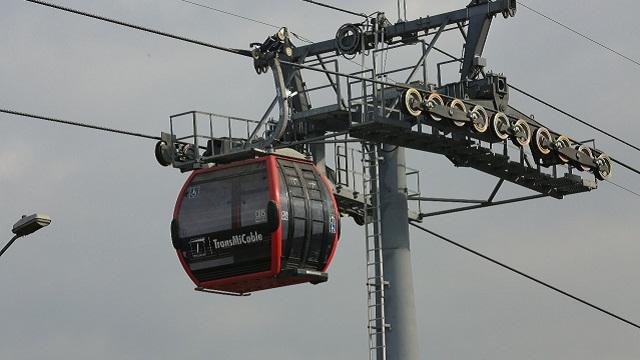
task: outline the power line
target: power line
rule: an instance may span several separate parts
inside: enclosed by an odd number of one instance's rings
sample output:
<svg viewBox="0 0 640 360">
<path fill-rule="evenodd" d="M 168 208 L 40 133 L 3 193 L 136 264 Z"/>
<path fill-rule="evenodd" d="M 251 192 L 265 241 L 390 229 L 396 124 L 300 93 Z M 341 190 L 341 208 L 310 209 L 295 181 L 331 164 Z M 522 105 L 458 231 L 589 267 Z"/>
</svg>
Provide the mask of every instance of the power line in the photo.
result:
<svg viewBox="0 0 640 360">
<path fill-rule="evenodd" d="M 196 6 L 204 8 L 224 14 L 256 23 L 275 28 L 280 28 L 282 27 L 270 23 L 234 13 L 216 8 L 203 4 L 188 0 L 177 0 L 179 1 Z M 302 35 L 292 31 L 289 31 L 293 36 L 302 41 L 310 44 L 314 42 L 314 41 Z M 314 4 L 332 8 L 334 8 L 328 5 L 310 1 L 303 0 L 303 1 L 312 3 Z M 362 64 L 355 61 L 351 59 L 345 59 L 352 63 L 359 66 L 363 66 Z"/>
<path fill-rule="evenodd" d="M 612 161 L 617 164 L 622 166 L 627 169 L 639 175 L 640 175 L 640 170 L 634 168 L 612 157 L 610 157 L 611 161 Z"/>
<path fill-rule="evenodd" d="M 282 28 L 282 26 L 278 26 L 270 23 L 252 18 L 242 15 L 234 13 L 197 2 L 188 0 L 177 0 L 182 2 L 217 12 L 223 14 L 231 16 L 252 22 L 263 25 L 271 27 L 278 29 Z M 300 40 L 309 43 L 313 42 L 307 38 L 296 33 L 290 31 L 290 33 Z"/>
<path fill-rule="evenodd" d="M 640 62 L 625 55 L 618 51 L 613 49 L 605 44 L 594 39 L 568 26 L 555 19 L 552 18 L 539 11 L 528 6 L 519 1 L 517 1 L 518 4 L 524 7 L 538 15 L 560 26 L 589 41 L 598 46 L 603 48 L 612 53 L 635 64 L 636 65 L 640 66 Z"/>
<path fill-rule="evenodd" d="M 179 1 L 196 6 L 207 9 L 224 14 L 256 23 L 268 26 L 279 29 L 281 27 L 276 25 L 259 20 L 251 18 L 241 15 L 224 10 L 216 8 L 211 6 L 196 2 L 187 0 L 177 0 Z"/>
<path fill-rule="evenodd" d="M 636 196 L 640 197 L 640 193 L 638 193 L 628 188 L 618 184 L 609 180 L 605 180 L 608 182 L 622 190 L 623 190 L 632 194 Z"/>
<path fill-rule="evenodd" d="M 0 109 L 0 113 L 2 113 L 24 117 L 47 121 L 57 123 L 74 126 L 92 129 L 102 131 L 137 137 L 142 138 L 154 140 L 161 140 L 160 137 L 153 136 L 145 134 L 134 132 L 111 128 L 83 123 L 59 119 L 57 118 L 33 114 L 11 110 L 5 109 Z"/>
<path fill-rule="evenodd" d="M 282 27 L 274 24 L 252 18 L 234 13 L 207 5 L 199 3 L 194 1 L 186 0 L 177 0 L 179 1 L 196 6 L 208 9 L 217 12 L 231 16 L 249 21 L 278 29 Z M 329 5 L 313 1 L 303 0 L 303 1 L 340 11 L 346 12 L 352 14 L 359 16 L 363 16 L 367 19 L 369 17 L 365 14 L 363 14 L 352 12 Z M 288 30 L 293 36 L 302 41 L 310 44 L 314 42 L 314 41 L 298 33 Z M 351 59 L 345 59 L 359 66 L 363 66 L 363 65 Z"/>
<path fill-rule="evenodd" d="M 366 19 L 368 19 L 367 15 L 363 13 L 359 13 L 341 8 L 331 5 L 311 0 L 302 0 L 302 1 L 317 5 L 323 7 L 324 7 L 341 12 L 342 12 L 356 16 L 363 17 Z"/>
<path fill-rule="evenodd" d="M 219 46 L 201 41 L 188 38 L 144 27 L 105 17 L 58 5 L 38 0 L 25 0 L 25 1 L 45 6 L 83 16 L 131 28 L 178 40 L 199 45 L 229 53 L 251 57 L 251 52 L 247 50 L 237 49 Z"/>
<path fill-rule="evenodd" d="M 593 304 L 545 282 L 525 273 L 485 255 L 459 243 L 418 225 L 410 221 L 410 225 L 411 225 L 429 234 L 473 254 L 493 263 L 501 267 L 511 271 L 528 279 L 566 296 L 603 313 L 617 319 L 634 327 L 640 330 L 640 325 L 615 314 Z"/>
</svg>

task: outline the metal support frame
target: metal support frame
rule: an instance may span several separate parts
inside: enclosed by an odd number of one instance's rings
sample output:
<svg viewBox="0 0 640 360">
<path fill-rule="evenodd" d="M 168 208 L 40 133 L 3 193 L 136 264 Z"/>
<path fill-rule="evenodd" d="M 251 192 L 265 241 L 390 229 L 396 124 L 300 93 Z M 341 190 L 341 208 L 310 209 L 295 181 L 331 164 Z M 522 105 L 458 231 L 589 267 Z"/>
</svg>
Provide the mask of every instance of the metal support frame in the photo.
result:
<svg viewBox="0 0 640 360">
<path fill-rule="evenodd" d="M 461 72 L 461 81 L 472 80 L 476 78 L 479 73 L 481 68 L 475 63 L 477 59 L 481 58 L 493 17 L 487 15 L 486 10 L 478 6 L 469 7 L 468 14 L 469 27 L 465 37 L 466 43 Z"/>
<path fill-rule="evenodd" d="M 421 213 L 420 218 L 424 219 L 424 218 L 454 213 L 459 212 L 472 210 L 489 207 L 525 201 L 547 197 L 549 196 L 545 194 L 537 194 L 535 195 L 520 197 L 516 198 L 507 200 L 492 202 L 486 202 L 478 205 L 463 207 L 452 209 L 422 214 Z"/>
<path fill-rule="evenodd" d="M 269 58 L 276 85 L 277 95 L 246 142 L 246 147 L 269 147 L 268 150 L 291 147 L 303 152 L 309 151 L 320 169 L 334 182 L 336 197 L 350 193 L 346 212 L 364 224 L 367 244 L 367 279 L 369 319 L 369 354 L 371 360 L 417 360 L 419 355 L 409 236 L 409 222 L 429 217 L 551 196 L 560 198 L 566 194 L 587 191 L 595 187 L 576 180 L 577 176 L 558 178 L 555 165 L 551 176 L 532 166 L 523 150 L 519 149 L 519 162 L 510 161 L 507 142 L 493 139 L 489 133 L 477 134 L 465 127 L 451 126 L 454 121 L 467 124 L 472 121 L 467 111 L 451 108 L 447 103 L 459 96 L 467 106 L 483 105 L 491 116 L 502 110 L 511 118 L 521 116 L 516 110 L 491 105 L 490 100 L 465 97 L 467 89 L 488 78 L 483 71 L 485 61 L 481 58 L 493 17 L 499 14 L 509 17 L 515 14 L 516 0 L 473 0 L 466 8 L 446 13 L 390 25 L 382 13 L 376 13 L 374 17 L 348 12 L 366 18 L 353 35 L 360 45 L 359 52 L 342 52 L 335 38 L 291 49 Z M 419 191 L 408 194 L 404 147 L 446 155 L 456 166 L 472 167 L 500 178 L 487 200 L 423 197 Z M 433 49 L 454 59 L 438 64 L 438 90 L 446 102 L 424 110 L 424 116 L 412 118 L 397 109 L 402 91 L 414 88 L 410 83 L 422 66 L 422 85 L 418 86 L 424 97 L 435 91 L 433 84 L 428 84 L 426 62 Z M 398 69 L 386 70 L 385 51 L 414 44 L 421 45 L 422 54 L 416 64 Z M 459 31 L 465 43 L 463 56 L 459 59 L 444 52 L 435 46 L 441 35 L 448 30 Z M 347 144 L 356 141 L 363 142 L 363 193 L 347 188 L 356 184 L 354 167 Z M 498 201 L 494 201 L 505 180 L 533 189 L 541 194 Z M 460 62 L 460 83 L 450 84 L 453 93 L 442 91 L 441 65 Z M 311 109 L 309 94 L 313 91 L 330 88 L 336 93 L 336 105 Z M 362 55 L 361 70 L 350 74 L 341 73 L 338 67 L 339 55 Z M 276 127 L 260 141 L 255 141 L 268 116 L 276 105 L 280 105 L 280 119 Z M 307 89 L 300 74 L 304 70 L 323 72 L 329 83 Z M 471 205 L 447 210 L 421 213 L 421 201 L 459 203 Z M 335 144 L 335 170 L 325 168 L 326 148 L 327 144 Z M 408 72 L 405 83 L 388 83 L 389 74 Z M 408 200 L 418 201 L 418 214 L 409 211 Z M 346 78 L 346 99 L 342 99 L 341 77 Z M 365 67 L 365 56 L 371 56 L 371 69 Z M 440 122 L 429 121 L 427 114 L 442 118 Z M 576 150 L 568 149 L 561 154 L 570 155 Z M 500 105 L 508 104 L 507 96 Z M 328 139 L 344 135 L 344 139 Z M 423 39 L 432 36 L 429 42 Z M 328 68 L 333 63 L 335 70 Z"/>
<path fill-rule="evenodd" d="M 475 205 L 467 206 L 450 209 L 445 210 L 419 214 L 420 219 L 471 210 L 508 204 L 547 197 L 548 197 L 548 194 L 539 194 L 528 196 L 520 197 L 499 201 L 494 201 L 494 200 L 505 181 L 504 179 L 500 179 L 486 200 L 463 199 L 451 198 L 438 198 L 414 196 L 408 198 L 408 200 L 422 202 L 422 201 L 429 202 L 443 202 L 450 203 L 477 204 Z"/>
<path fill-rule="evenodd" d="M 267 147 L 271 145 L 275 140 L 280 139 L 286 130 L 290 119 L 290 115 L 289 96 L 287 88 L 287 84 L 293 79 L 293 75 L 287 78 L 287 81 L 285 81 L 281 62 L 275 57 L 271 62 L 270 66 L 275 80 L 276 96 L 262 118 L 259 123 L 255 128 L 253 133 L 249 137 L 246 143 L 245 148 L 250 146 Z M 252 144 L 252 141 L 256 136 L 259 130 L 263 127 L 268 115 L 276 104 L 279 104 L 279 119 L 273 132 L 264 138 L 261 143 L 256 144 Z"/>
<path fill-rule="evenodd" d="M 438 29 L 434 37 L 428 45 L 426 49 L 423 48 L 423 53 L 421 57 L 416 64 L 412 69 L 410 73 L 406 78 L 405 83 L 409 83 L 421 65 L 423 65 L 423 68 L 427 68 L 424 65 L 428 56 L 432 50 L 438 40 L 444 29 L 447 24 L 443 23 Z M 393 111 L 397 106 L 399 102 L 399 99 L 396 99 L 390 109 L 386 117 L 390 117 Z M 423 77 L 426 78 L 426 69 L 424 75 L 423 73 Z M 423 41 L 423 47 L 425 44 Z"/>
<path fill-rule="evenodd" d="M 412 199 L 420 201 L 445 201 L 477 204 L 472 206 L 422 214 L 421 218 L 551 196 L 561 197 L 565 194 L 590 190 L 596 186 L 578 182 L 570 166 L 587 167 L 603 180 L 610 176 L 610 160 L 595 148 L 587 152 L 588 159 L 583 159 L 585 152 L 571 148 L 577 143 L 567 138 L 565 143 L 549 135 L 545 141 L 553 144 L 552 148 L 538 144 L 538 153 L 554 150 L 555 159 L 536 160 L 537 170 L 533 168 L 520 148 L 520 163 L 509 162 L 507 141 L 503 142 L 501 155 L 492 151 L 493 143 L 498 143 L 468 132 L 451 130 L 450 125 L 432 125 L 433 137 L 424 136 L 420 116 L 422 104 L 413 109 L 412 103 L 422 103 L 420 91 L 412 88 L 414 97 L 406 97 L 405 110 L 415 118 L 408 120 L 402 115 L 390 120 L 398 101 L 394 103 L 388 115 L 385 94 L 386 89 L 408 89 L 405 85 L 392 84 L 387 88 L 385 61 L 381 56 L 379 70 L 375 57 L 378 51 L 386 51 L 395 43 L 413 43 L 430 34 L 429 29 L 438 29 L 431 44 L 423 50 L 422 56 L 408 78 L 409 82 L 433 48 L 438 38 L 449 24 L 459 29 L 465 42 L 459 83 L 445 85 L 443 97 L 460 97 L 476 106 L 494 103 L 492 113 L 496 119 L 499 111 L 504 117 L 522 116 L 517 110 L 508 107 L 508 89 L 505 78 L 499 99 L 494 88 L 488 99 L 482 93 L 479 97 L 465 96 L 471 85 L 481 86 L 475 80 L 480 75 L 489 80 L 483 70 L 486 62 L 481 58 L 493 17 L 500 13 L 507 17 L 515 15 L 517 0 L 474 0 L 464 9 L 406 22 L 406 0 L 402 0 L 405 16 L 402 22 L 400 0 L 398 4 L 398 23 L 391 25 L 382 12 L 377 12 L 375 18 L 311 0 L 304 1 L 365 18 L 365 22 L 357 25 L 353 34 L 342 38 L 362 46 L 344 50 L 335 38 L 293 49 L 286 27 L 249 51 L 221 47 L 34 0 L 29 1 L 215 49 L 254 58 L 254 69 L 260 74 L 271 68 L 276 86 L 276 97 L 260 121 L 242 145 L 248 156 L 255 156 L 256 148 L 272 150 L 277 141 L 309 146 L 315 161 L 324 173 L 326 143 L 313 141 L 336 136 L 340 131 L 327 136 L 325 129 L 300 132 L 304 139 L 300 140 L 295 128 L 292 139 L 284 137 L 290 129 L 292 112 L 307 112 L 311 107 L 299 69 L 313 67 L 301 65 L 307 56 L 316 56 L 324 74 L 332 75 L 319 55 L 329 53 L 352 55 L 372 50 L 373 66 L 370 79 L 350 76 L 362 80 L 360 124 L 349 123 L 349 128 L 341 133 L 364 140 L 363 161 L 371 170 L 368 180 L 373 186 L 364 202 L 364 222 L 368 225 L 368 205 L 373 209 L 374 233 L 372 239 L 367 232 L 367 269 L 373 268 L 373 277 L 368 277 L 369 295 L 374 294 L 374 318 L 369 320 L 369 327 L 374 326 L 375 345 L 370 352 L 379 360 L 418 360 L 418 347 L 409 238 L 408 200 L 405 157 L 405 146 L 444 154 L 457 166 L 471 166 L 501 178 L 486 201 L 421 197 L 419 192 Z M 184 143 L 173 135 L 173 126 L 166 144 L 164 133 L 156 149 L 156 156 L 163 155 L 167 145 L 187 163 L 192 162 L 191 171 L 204 163 L 200 145 L 196 115 L 193 111 L 193 144 Z M 493 202 L 505 179 L 538 190 L 542 194 Z M 446 113 L 442 104 L 424 112 L 461 123 L 469 123 L 464 103 L 455 103 L 464 110 L 456 110 L 452 100 Z M 279 105 L 279 120 L 259 141 L 253 142 L 276 104 Z M 569 163 L 568 185 L 547 185 L 557 180 L 557 166 L 562 163 Z M 341 104 L 339 76 L 345 76 L 335 69 L 336 82 L 327 76 Z M 507 118 L 493 128 L 501 140 L 502 126 L 512 126 Z M 553 176 L 540 176 L 540 165 L 552 167 Z M 240 296 L 248 295 L 195 288 L 210 293 Z M 601 311 L 637 326 L 571 295 L 563 293 Z M 0 252 L 0 257 L 21 234 L 17 234 Z M 510 131 L 511 136 L 520 134 L 520 141 L 525 127 Z M 540 131 L 541 125 L 532 119 L 526 119 Z M 491 143 L 489 148 L 480 149 L 482 140 Z M 384 147 L 381 164 L 378 152 L 378 146 Z M 229 118 L 229 141 L 234 142 Z M 352 120 L 350 93 L 348 120 Z M 208 139 L 214 141 L 212 125 Z M 158 158 L 161 164 L 169 163 L 166 158 Z M 182 169 L 171 156 L 174 167 Z M 174 145 L 180 146 L 182 153 L 173 149 Z M 369 85 L 373 88 L 369 96 L 366 89 Z M 290 81 L 294 82 L 294 91 L 290 91 Z M 424 95 L 434 96 L 430 88 Z M 593 150 L 599 158 L 591 159 Z M 418 132 L 411 130 L 417 122 Z M 467 33 L 463 29 L 465 22 L 468 26 Z M 528 140 L 519 142 L 523 147 Z M 355 129 L 359 125 L 370 126 Z M 485 85 L 495 86 L 489 81 Z M 486 87 L 477 91 L 483 93 Z"/>
<path fill-rule="evenodd" d="M 500 0 L 494 1 L 483 0 L 479 1 L 473 1 L 467 8 L 432 16 L 423 17 L 417 20 L 403 22 L 388 26 L 384 28 L 385 39 L 391 41 L 439 27 L 444 23 L 456 25 L 458 23 L 468 21 L 470 15 L 492 17 L 498 14 L 505 13 L 510 15 L 515 13 L 516 3 L 514 0 Z M 315 56 L 321 54 L 336 52 L 336 45 L 335 38 L 321 42 L 307 45 L 296 48 L 292 57 L 297 58 L 301 56 Z M 362 50 L 371 50 L 377 45 L 373 43 L 367 43 Z"/>
</svg>

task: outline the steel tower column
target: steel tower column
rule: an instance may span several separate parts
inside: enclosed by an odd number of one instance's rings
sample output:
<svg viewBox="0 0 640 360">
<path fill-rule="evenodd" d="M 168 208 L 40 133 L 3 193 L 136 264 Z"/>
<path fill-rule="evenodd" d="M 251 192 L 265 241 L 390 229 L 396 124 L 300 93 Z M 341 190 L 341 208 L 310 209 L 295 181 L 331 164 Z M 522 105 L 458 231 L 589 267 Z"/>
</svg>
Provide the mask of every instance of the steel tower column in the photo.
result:
<svg viewBox="0 0 640 360">
<path fill-rule="evenodd" d="M 384 145 L 383 160 L 380 165 L 380 192 L 382 236 L 382 247 L 384 267 L 384 278 L 388 283 L 385 293 L 385 318 L 390 327 L 386 333 L 387 359 L 392 360 L 418 360 L 419 356 L 418 348 L 416 311 L 414 295 L 409 233 L 405 155 L 405 148 L 388 145 Z"/>
</svg>

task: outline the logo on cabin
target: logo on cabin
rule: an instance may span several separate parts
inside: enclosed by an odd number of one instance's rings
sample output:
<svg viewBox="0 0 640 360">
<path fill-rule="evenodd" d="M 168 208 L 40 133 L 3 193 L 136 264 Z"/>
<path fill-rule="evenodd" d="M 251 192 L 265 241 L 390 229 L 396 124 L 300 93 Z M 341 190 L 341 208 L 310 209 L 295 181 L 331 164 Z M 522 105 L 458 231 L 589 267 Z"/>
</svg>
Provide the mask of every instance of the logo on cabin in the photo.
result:
<svg viewBox="0 0 640 360">
<path fill-rule="evenodd" d="M 234 235 L 229 239 L 224 240 L 212 239 L 213 245 L 215 249 L 223 249 L 237 246 L 242 245 L 246 245 L 261 242 L 264 240 L 264 236 L 256 231 L 254 231 L 247 234 L 242 234 Z"/>
</svg>

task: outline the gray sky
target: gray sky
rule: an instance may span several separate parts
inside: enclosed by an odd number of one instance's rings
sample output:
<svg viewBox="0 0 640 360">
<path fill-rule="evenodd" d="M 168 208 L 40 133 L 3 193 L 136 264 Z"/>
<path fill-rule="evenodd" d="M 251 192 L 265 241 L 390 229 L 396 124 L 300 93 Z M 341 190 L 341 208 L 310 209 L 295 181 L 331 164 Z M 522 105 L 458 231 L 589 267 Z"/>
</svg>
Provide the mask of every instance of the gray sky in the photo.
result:
<svg viewBox="0 0 640 360">
<path fill-rule="evenodd" d="M 175 199 L 186 176 L 155 164 L 152 142 L 0 114 L 0 205 L 0 229 L 9 229 L 22 213 L 47 212 L 55 221 L 49 228 L 18 242 L 0 260 L 1 297 L 0 358 L 5 359 L 294 359 L 365 359 L 367 353 L 363 234 L 359 226 L 345 219 L 344 232 L 326 284 L 264 291 L 244 299 L 198 294 L 180 266 L 169 241 L 169 223 Z M 168 130 L 168 115 L 193 109 L 258 118 L 273 95 L 272 77 L 255 75 L 249 60 L 13 0 L 6 0 L 0 14 L 0 47 L 4 50 L 0 66 L 0 107 L 156 134 Z M 419 232 L 411 232 L 421 359 L 585 359 L 640 359 L 639 331 Z M 548 199 L 429 219 L 424 225 L 635 321 L 640 321 L 638 214 L 640 199 L 603 182 L 597 191 L 556 200 Z M 636 144 L 640 136 L 634 92 L 640 80 L 640 69 L 521 8 L 515 19 L 496 18 L 484 53 L 492 70 L 505 73 L 511 81 Z M 59 3 L 218 44 L 241 48 L 267 37 L 274 29 L 190 6 L 176 0 L 140 1 L 63 0 Z M 630 0 L 609 2 L 536 0 L 528 3 L 638 60 L 638 3 Z M 315 40 L 332 38 L 340 25 L 354 19 L 294 0 L 264 1 L 199 0 L 204 3 L 284 26 Z M 456 169 L 442 156 L 409 152 L 410 165 L 422 169 L 423 194 L 436 196 L 487 197 L 495 180 L 471 169 Z M 599 147 L 638 168 L 638 154 L 515 94 L 511 102 L 551 128 L 580 139 L 597 138 Z M 467 1 L 408 1 L 411 18 L 463 8 Z M 341 1 L 342 6 L 361 11 L 385 10 L 395 20 L 395 1 Z M 617 167 L 614 181 L 640 192 L 639 178 Z M 448 35 L 440 45 L 454 53 L 461 51 L 458 38 Z M 406 65 L 416 59 L 398 55 L 389 62 Z M 528 194 L 523 190 L 509 185 L 506 194 Z"/>
</svg>

